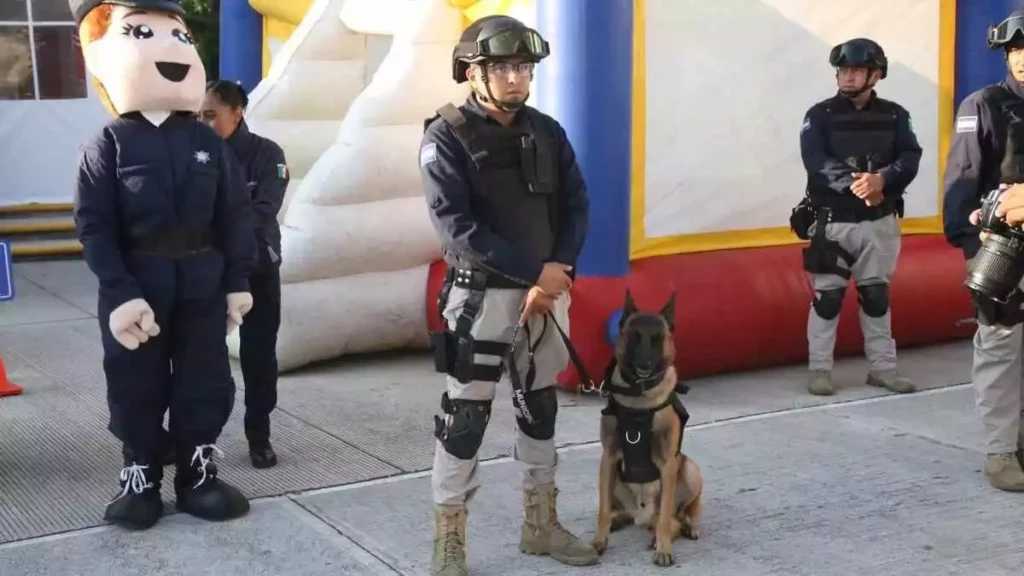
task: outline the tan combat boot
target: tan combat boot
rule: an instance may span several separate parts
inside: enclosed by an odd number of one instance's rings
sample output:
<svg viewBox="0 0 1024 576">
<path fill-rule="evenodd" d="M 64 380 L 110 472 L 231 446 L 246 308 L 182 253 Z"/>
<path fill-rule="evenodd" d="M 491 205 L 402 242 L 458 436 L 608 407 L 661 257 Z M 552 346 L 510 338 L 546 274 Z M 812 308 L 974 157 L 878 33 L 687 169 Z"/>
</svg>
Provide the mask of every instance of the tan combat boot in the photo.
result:
<svg viewBox="0 0 1024 576">
<path fill-rule="evenodd" d="M 985 468 L 990 484 L 997 489 L 1013 492 L 1024 492 L 1024 471 L 1015 453 L 987 454 Z"/>
<path fill-rule="evenodd" d="M 435 509 L 435 531 L 433 555 L 430 576 L 468 576 L 465 553 L 467 510 L 464 505 L 458 506 L 438 505 Z"/>
<path fill-rule="evenodd" d="M 831 379 L 831 374 L 829 370 L 818 369 L 810 371 L 808 386 L 808 391 L 812 394 L 825 396 L 834 394 L 835 391 Z"/>
<path fill-rule="evenodd" d="M 912 381 L 904 377 L 895 369 L 891 369 L 875 372 L 869 372 L 867 379 L 866 384 L 872 386 L 883 387 L 895 393 L 910 393 L 916 391 L 916 386 Z"/>
<path fill-rule="evenodd" d="M 520 543 L 521 552 L 536 555 L 549 555 L 554 559 L 564 564 L 576 566 L 592 565 L 598 563 L 598 554 L 591 544 L 581 540 L 563 527 L 559 522 L 557 516 L 557 488 L 552 484 L 524 490 L 524 502 L 525 514 Z"/>
</svg>

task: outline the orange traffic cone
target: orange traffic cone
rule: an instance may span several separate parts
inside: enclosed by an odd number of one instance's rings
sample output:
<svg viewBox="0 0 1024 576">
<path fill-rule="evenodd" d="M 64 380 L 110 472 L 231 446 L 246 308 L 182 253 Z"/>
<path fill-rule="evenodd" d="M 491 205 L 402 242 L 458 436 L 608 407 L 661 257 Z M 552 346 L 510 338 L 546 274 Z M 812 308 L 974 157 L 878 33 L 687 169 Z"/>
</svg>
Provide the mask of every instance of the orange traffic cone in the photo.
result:
<svg viewBox="0 0 1024 576">
<path fill-rule="evenodd" d="M 0 357 L 0 397 L 9 396 L 14 396 L 22 394 L 23 389 L 11 382 L 8 378 L 2 357 Z"/>
</svg>

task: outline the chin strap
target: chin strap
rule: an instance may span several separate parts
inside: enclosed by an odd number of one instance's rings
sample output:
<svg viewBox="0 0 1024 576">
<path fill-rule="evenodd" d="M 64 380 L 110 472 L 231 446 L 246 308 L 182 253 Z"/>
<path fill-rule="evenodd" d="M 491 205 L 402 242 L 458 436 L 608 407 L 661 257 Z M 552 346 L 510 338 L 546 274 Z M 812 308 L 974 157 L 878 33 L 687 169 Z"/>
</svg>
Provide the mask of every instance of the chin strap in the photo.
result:
<svg viewBox="0 0 1024 576">
<path fill-rule="evenodd" d="M 875 87 L 876 83 L 872 83 L 868 80 L 866 80 L 863 86 L 856 90 L 839 90 L 840 94 L 847 98 L 853 99 L 871 90 Z M 836 75 L 838 76 L 838 69 Z"/>
</svg>

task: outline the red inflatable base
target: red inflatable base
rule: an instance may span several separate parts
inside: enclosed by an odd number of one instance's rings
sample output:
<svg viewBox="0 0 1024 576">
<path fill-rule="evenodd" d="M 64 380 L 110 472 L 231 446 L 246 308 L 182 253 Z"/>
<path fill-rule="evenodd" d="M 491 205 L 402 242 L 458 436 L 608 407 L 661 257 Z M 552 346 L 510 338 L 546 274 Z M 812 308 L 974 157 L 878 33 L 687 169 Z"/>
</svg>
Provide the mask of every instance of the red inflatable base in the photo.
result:
<svg viewBox="0 0 1024 576">
<path fill-rule="evenodd" d="M 792 364 L 807 361 L 806 325 L 813 292 L 801 265 L 801 245 L 688 254 L 651 258 L 634 262 L 628 278 L 578 278 L 572 290 L 571 339 L 591 377 L 600 380 L 613 352 L 606 333 L 610 316 L 622 307 L 627 286 L 641 310 L 660 310 L 672 292 L 676 292 L 676 327 L 677 367 L 684 378 Z M 900 260 L 891 287 L 892 329 L 899 348 L 936 343 L 973 336 L 974 324 L 962 321 L 974 316 L 963 280 L 966 268 L 961 253 L 949 247 L 940 235 L 904 236 Z M 850 283 L 840 318 L 836 350 L 837 357 L 863 353 L 863 341 L 859 326 L 857 292 Z M 429 327 L 432 331 L 442 326 L 436 308 L 436 296 L 443 279 L 445 264 L 437 263 L 432 267 L 427 289 Z M 576 391 L 580 378 L 571 364 L 559 379 L 561 387 Z"/>
</svg>

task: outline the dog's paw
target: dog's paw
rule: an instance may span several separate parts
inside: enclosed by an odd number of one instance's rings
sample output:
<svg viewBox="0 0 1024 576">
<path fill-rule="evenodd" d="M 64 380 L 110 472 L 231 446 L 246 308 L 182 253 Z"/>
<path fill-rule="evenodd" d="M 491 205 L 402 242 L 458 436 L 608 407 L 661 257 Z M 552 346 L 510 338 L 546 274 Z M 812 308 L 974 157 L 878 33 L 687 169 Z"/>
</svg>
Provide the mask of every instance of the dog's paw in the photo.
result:
<svg viewBox="0 0 1024 576">
<path fill-rule="evenodd" d="M 700 532 L 698 528 L 694 526 L 684 523 L 681 528 L 680 535 L 685 538 L 692 540 L 698 540 L 700 537 Z"/>
<path fill-rule="evenodd" d="M 653 556 L 654 563 L 658 566 L 663 567 L 668 567 L 674 565 L 674 556 L 672 552 L 656 552 Z"/>
<path fill-rule="evenodd" d="M 608 547 L 608 538 L 595 538 L 591 543 L 592 547 L 597 551 L 598 555 L 603 555 Z"/>
</svg>

